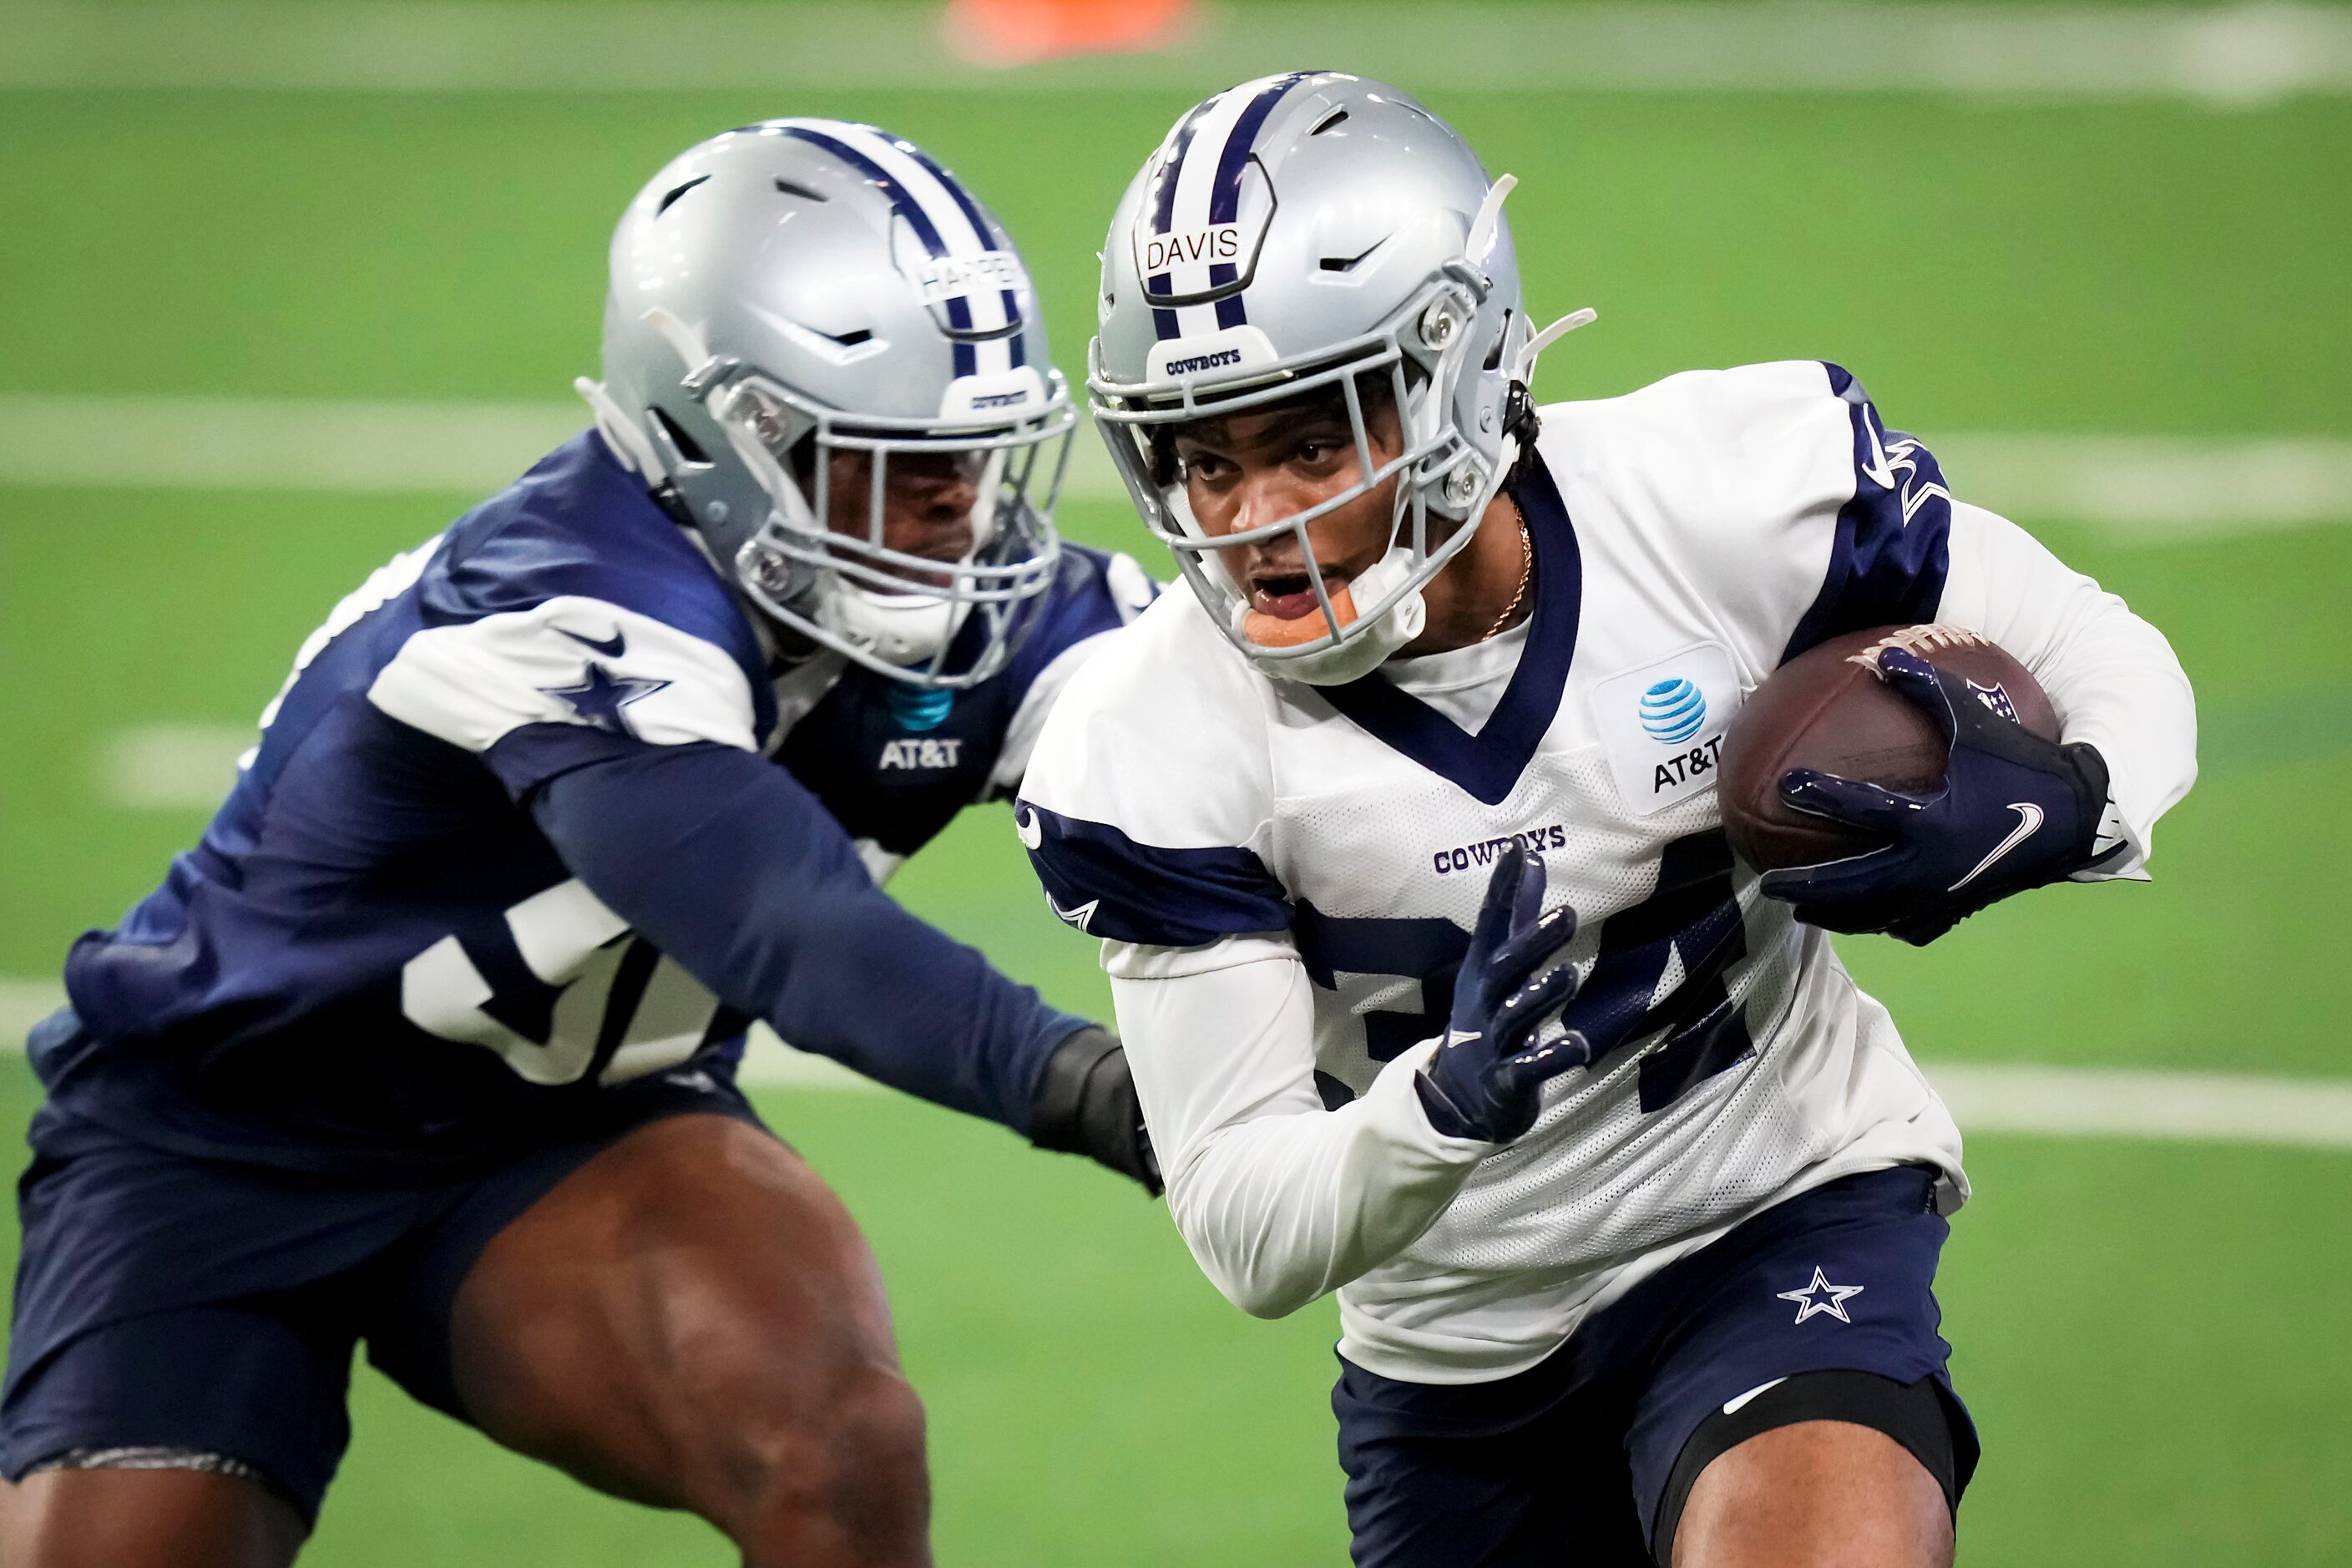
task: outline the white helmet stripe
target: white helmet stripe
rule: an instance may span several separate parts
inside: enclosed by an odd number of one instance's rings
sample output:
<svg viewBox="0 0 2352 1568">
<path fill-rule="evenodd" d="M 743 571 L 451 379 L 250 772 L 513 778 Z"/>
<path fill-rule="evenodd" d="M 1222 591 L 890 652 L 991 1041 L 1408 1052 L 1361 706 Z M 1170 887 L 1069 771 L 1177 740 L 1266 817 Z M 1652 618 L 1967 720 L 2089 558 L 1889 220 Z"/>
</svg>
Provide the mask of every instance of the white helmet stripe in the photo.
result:
<svg viewBox="0 0 2352 1568">
<path fill-rule="evenodd" d="M 987 235 L 978 229 L 961 205 L 923 162 L 908 154 L 893 140 L 865 126 L 844 127 L 840 139 L 888 172 L 924 213 L 954 258 L 971 258 L 993 248 Z M 980 288 L 969 295 L 973 331 L 983 331 L 1003 328 L 1012 321 L 998 289 Z"/>
<path fill-rule="evenodd" d="M 969 258 L 994 248 L 990 238 L 926 161 L 912 154 L 896 140 L 870 126 L 848 125 L 839 131 L 840 139 L 889 174 L 927 216 L 952 257 Z M 1015 320 L 1003 290 L 980 287 L 965 296 L 973 332 L 1001 331 Z M 976 373 L 983 375 L 1007 374 L 1013 368 L 1013 341 L 1007 336 L 983 339 L 972 343 Z"/>
<path fill-rule="evenodd" d="M 1179 170 L 1169 232 L 1187 232 L 1206 227 L 1218 170 L 1236 124 L 1257 95 L 1242 88 L 1223 93 L 1199 123 Z M 1210 263 L 1204 258 L 1178 265 L 1171 270 L 1169 292 L 1178 297 L 1202 293 L 1211 288 Z"/>
</svg>

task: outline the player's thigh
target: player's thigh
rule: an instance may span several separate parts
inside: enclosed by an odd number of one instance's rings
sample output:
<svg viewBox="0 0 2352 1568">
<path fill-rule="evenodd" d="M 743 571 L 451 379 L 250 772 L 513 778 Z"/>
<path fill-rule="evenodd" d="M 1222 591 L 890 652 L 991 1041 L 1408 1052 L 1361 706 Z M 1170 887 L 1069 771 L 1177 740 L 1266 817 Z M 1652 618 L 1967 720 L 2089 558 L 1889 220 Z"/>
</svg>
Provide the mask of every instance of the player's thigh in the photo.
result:
<svg viewBox="0 0 2352 1568">
<path fill-rule="evenodd" d="M 293 1562 L 307 1533 L 307 1524 L 292 1506 L 268 1486 L 250 1478 L 188 1469 L 83 1468 L 38 1471 L 26 1478 L 0 1505 L 0 1563 L 9 1568 L 283 1568 Z"/>
<path fill-rule="evenodd" d="M 1949 1522 L 1977 1461 L 1977 1439 L 1964 1407 L 1951 1389 L 1932 1280 L 1947 1226 L 1929 1206 L 1934 1177 L 1922 1170 L 1893 1169 L 1846 1178 L 1787 1201 L 1660 1272 L 1586 1325 L 1588 1338 L 1634 1337 L 1644 1322 L 1664 1325 L 1654 1342 L 1632 1345 L 1648 1367 L 1627 1443 L 1645 1534 L 1660 1561 L 1680 1560 L 1686 1513 L 1702 1475 L 1712 1473 L 1718 1500 L 1750 1497 L 1725 1481 L 1762 1462 L 1807 1466 L 1782 1492 L 1812 1517 L 1855 1488 L 1906 1519 L 1922 1477 Z M 1790 1428 L 1808 1428 L 1801 1437 L 1772 1436 Z"/>
<path fill-rule="evenodd" d="M 496 1439 L 618 1495 L 699 1512 L 741 1540 L 790 1492 L 866 1488 L 871 1496 L 826 1499 L 826 1505 L 907 1513 L 925 1506 L 920 1409 L 902 1378 L 877 1266 L 845 1208 L 798 1156 L 759 1127 L 727 1115 L 677 1115 L 635 1127 L 580 1165 L 499 1232 L 467 1269 L 449 1313 L 450 1378 L 464 1415 Z"/>
<path fill-rule="evenodd" d="M 1709 1462 L 1694 1485 L 1673 1538 L 1673 1568 L 1825 1568 L 1831 1564 L 1866 1563 L 1877 1568 L 1949 1568 L 1954 1552 L 1953 1515 L 1942 1484 L 1911 1451 L 1881 1430 L 1844 1422 L 1815 1420 L 1769 1429 L 1740 1443 Z"/>
</svg>

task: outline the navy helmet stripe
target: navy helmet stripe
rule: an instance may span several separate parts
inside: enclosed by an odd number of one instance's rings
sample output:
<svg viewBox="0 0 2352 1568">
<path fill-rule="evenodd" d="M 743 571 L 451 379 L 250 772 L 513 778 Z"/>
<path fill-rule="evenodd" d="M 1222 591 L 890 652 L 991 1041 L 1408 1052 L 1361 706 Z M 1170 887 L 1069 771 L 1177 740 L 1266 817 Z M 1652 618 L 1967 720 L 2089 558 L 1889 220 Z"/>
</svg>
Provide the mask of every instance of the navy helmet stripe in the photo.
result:
<svg viewBox="0 0 2352 1568">
<path fill-rule="evenodd" d="M 1180 125 L 1171 152 L 1156 176 L 1153 221 L 1155 234 L 1170 233 L 1179 177 L 1200 122 L 1219 101 L 1223 95 L 1218 95 L 1196 106 Z"/>
<path fill-rule="evenodd" d="M 1210 196 L 1208 221 L 1215 225 L 1236 222 L 1241 184 L 1257 134 L 1279 100 L 1309 73 L 1293 72 L 1265 88 L 1237 119 L 1223 150 Z M 1241 325 L 1246 321 L 1245 306 L 1238 294 L 1218 302 L 1217 318 L 1221 328 Z M 1230 286 L 1238 280 L 1240 274 L 1236 264 L 1221 262 L 1211 265 L 1210 282 L 1212 289 Z"/>
<path fill-rule="evenodd" d="M 1221 99 L 1221 94 L 1196 105 L 1178 128 L 1171 152 L 1155 176 L 1153 197 L 1153 233 L 1169 234 L 1173 219 L 1173 209 L 1182 165 L 1201 121 Z M 1173 310 L 1154 309 L 1155 335 L 1162 342 L 1179 335 L 1178 317 Z M 1172 289 L 1172 274 L 1163 271 L 1145 279 L 1146 296 L 1166 297 Z"/>
<path fill-rule="evenodd" d="M 889 195 L 894 210 L 906 218 L 933 258 L 947 258 L 950 251 L 930 217 L 898 180 L 883 166 L 835 137 L 802 126 L 787 127 L 785 134 L 814 144 L 852 165 Z"/>
<path fill-rule="evenodd" d="M 1212 226 L 1236 221 L 1241 180 L 1258 132 L 1280 99 L 1307 75 L 1295 71 L 1265 88 L 1241 113 L 1225 141 L 1210 195 L 1208 221 Z"/>
</svg>

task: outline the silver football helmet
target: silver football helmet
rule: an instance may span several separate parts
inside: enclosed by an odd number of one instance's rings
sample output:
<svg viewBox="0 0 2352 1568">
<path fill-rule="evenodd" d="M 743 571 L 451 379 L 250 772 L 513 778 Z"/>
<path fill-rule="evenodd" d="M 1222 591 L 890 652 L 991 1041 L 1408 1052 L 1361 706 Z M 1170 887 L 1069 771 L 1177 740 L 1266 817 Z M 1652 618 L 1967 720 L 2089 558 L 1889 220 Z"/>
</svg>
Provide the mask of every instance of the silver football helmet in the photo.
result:
<svg viewBox="0 0 2352 1568">
<path fill-rule="evenodd" d="M 730 131 L 687 151 L 656 176 L 629 206 L 612 240 L 601 382 L 577 382 L 610 445 L 701 537 L 716 563 L 758 608 L 807 639 L 916 687 L 957 689 L 1002 669 L 1051 586 L 1060 545 L 1051 525 L 1076 416 L 1063 378 L 1053 368 L 1025 268 L 996 218 L 925 152 L 867 124 L 787 118 Z M 884 531 L 893 462 L 970 489 L 969 532 L 950 524 L 932 554 L 893 546 Z M 842 476 L 853 476 L 863 495 L 835 496 Z M 976 614 L 982 634 L 959 637 Z"/>
<path fill-rule="evenodd" d="M 1412 98 L 1381 82 L 1330 71 L 1260 78 L 1207 100 L 1181 118 L 1126 191 L 1104 249 L 1097 336 L 1088 352 L 1091 405 L 1138 508 L 1225 634 L 1269 675 L 1321 685 L 1358 679 L 1422 631 L 1421 589 L 1465 544 L 1532 431 L 1525 384 L 1539 349 L 1591 315 L 1582 311 L 1532 337 L 1524 317 L 1516 254 L 1500 207 L 1515 180 L 1491 181 L 1465 140 Z M 1173 426 L 1282 402 L 1327 385 L 1339 389 L 1353 427 L 1358 481 L 1306 511 L 1212 539 L 1192 516 L 1165 449 Z M 1217 560 L 1216 551 L 1295 533 L 1322 615 L 1323 633 L 1284 647 L 1250 637 L 1247 596 Z M 1395 508 L 1388 555 L 1335 595 L 1322 579 L 1307 525 L 1394 478 Z M 1376 464 L 1360 388 L 1366 374 L 1385 378 L 1402 427 L 1403 449 Z"/>
</svg>

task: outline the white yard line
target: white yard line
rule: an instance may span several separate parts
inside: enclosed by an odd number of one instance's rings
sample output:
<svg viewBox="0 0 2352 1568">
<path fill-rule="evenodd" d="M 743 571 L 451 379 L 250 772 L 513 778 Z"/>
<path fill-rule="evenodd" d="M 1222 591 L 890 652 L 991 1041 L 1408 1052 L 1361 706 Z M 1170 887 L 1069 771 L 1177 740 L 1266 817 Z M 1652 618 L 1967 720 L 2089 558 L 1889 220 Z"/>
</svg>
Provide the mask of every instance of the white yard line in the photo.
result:
<svg viewBox="0 0 2352 1568">
<path fill-rule="evenodd" d="M 2352 520 L 2352 440 L 2305 437 L 2218 438 L 1960 433 L 1928 440 L 1960 496 L 2022 519 L 2064 519 L 2098 523 L 2130 539 L 2147 542 Z"/>
<path fill-rule="evenodd" d="M 2004 1133 L 2247 1143 L 2352 1150 L 2352 1080 L 2303 1079 L 2232 1075 L 1946 1062 L 1927 1066 L 1928 1074 L 1966 1133 Z M 827 1059 L 791 1050 L 762 1027 L 756 1030 L 740 1078 L 747 1085 L 880 1093 L 879 1086 Z M 60 1004 L 63 994 L 52 981 L 0 980 L 0 1051 L 21 1049 L 25 1030 Z"/>
<path fill-rule="evenodd" d="M 335 3 L 125 4 L 119 0 L 0 6 L 0 88 L 616 92 L 790 89 L 1178 90 L 1190 94 L 1306 60 L 1396 79 L 1423 92 L 1500 89 L 1937 93 L 2009 100 L 2176 99 L 2235 105 L 2352 91 L 2352 14 L 2312 4 L 2055 7 L 1874 0 L 1790 0 L 1643 5 L 1423 4 L 1388 0 L 1253 8 L 1240 0 L 1203 9 L 1187 38 L 1158 53 L 985 69 L 958 59 L 941 41 L 938 5 L 661 3 Z"/>
<path fill-rule="evenodd" d="M 258 740 L 257 726 L 167 723 L 131 727 L 105 738 L 95 759 L 92 782 L 111 801 L 130 808 L 214 811 L 234 784 L 238 758 Z"/>
<path fill-rule="evenodd" d="M 586 425 L 585 409 L 572 404 L 409 403 L 80 396 L 0 393 L 0 483 L 481 496 L 508 483 L 541 454 Z M 1959 494 L 2024 521 L 2063 520 L 2100 524 L 2127 542 L 2156 543 L 2183 538 L 2352 520 L 2352 439 L 2308 437 L 2210 438 L 1958 432 L 1929 438 Z M 1069 497 L 1089 501 L 1123 500 L 1125 494 L 1098 437 L 1080 429 L 1070 470 Z"/>
<path fill-rule="evenodd" d="M 2352 1081 L 2102 1068 L 2073 1068 L 2019 1064 L 1968 1064 L 1948 1062 L 1922 1064 L 1965 1132 L 2000 1132 L 2245 1142 L 2352 1149 Z"/>
<path fill-rule="evenodd" d="M 532 461 L 589 422 L 580 403 L 494 404 L 61 396 L 0 393 L 0 482 L 111 485 L 130 488 L 288 489 L 334 492 L 453 492 L 477 495 L 509 483 Z"/>
</svg>

